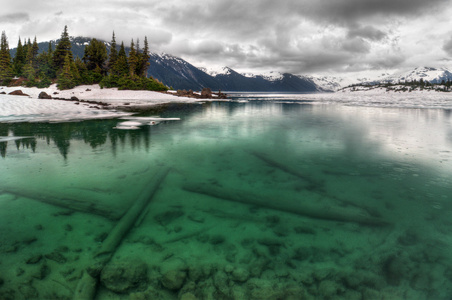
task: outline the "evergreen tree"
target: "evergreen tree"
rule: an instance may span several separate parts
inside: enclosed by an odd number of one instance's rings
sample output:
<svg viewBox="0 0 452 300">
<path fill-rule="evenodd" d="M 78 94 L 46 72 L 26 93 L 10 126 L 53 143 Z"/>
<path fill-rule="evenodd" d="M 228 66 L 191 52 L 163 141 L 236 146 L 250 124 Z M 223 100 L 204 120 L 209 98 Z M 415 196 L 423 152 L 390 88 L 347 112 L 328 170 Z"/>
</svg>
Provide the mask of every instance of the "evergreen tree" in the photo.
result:
<svg viewBox="0 0 452 300">
<path fill-rule="evenodd" d="M 74 87 L 76 85 L 71 68 L 71 62 L 72 60 L 69 54 L 68 52 L 65 57 L 62 69 L 58 77 L 57 83 L 57 87 L 61 90 L 66 89 L 70 89 Z"/>
<path fill-rule="evenodd" d="M 116 62 L 118 57 L 118 55 L 116 47 L 117 47 L 116 43 L 115 36 L 114 32 L 113 32 L 111 44 L 110 49 L 109 57 L 107 65 L 107 69 L 109 73 L 111 73 Z"/>
<path fill-rule="evenodd" d="M 137 69 L 137 74 L 142 77 L 146 77 L 147 71 L 150 65 L 149 59 L 150 59 L 149 47 L 148 44 L 147 37 L 145 37 L 144 42 L 144 48 L 142 52 L 143 53 L 140 53 L 139 65 Z"/>
<path fill-rule="evenodd" d="M 93 71 L 98 74 L 105 75 L 106 73 L 107 49 L 104 43 L 95 39 L 92 39 L 87 47 L 86 45 L 84 52 L 83 61 L 86 65 L 88 70 Z"/>
<path fill-rule="evenodd" d="M 70 60 L 70 68 L 71 74 L 74 80 L 75 85 L 82 84 L 82 78 L 77 66 L 77 65 L 74 60 Z"/>
<path fill-rule="evenodd" d="M 1 35 L 0 46 L 0 82 L 4 83 L 9 80 L 13 77 L 13 71 L 11 59 L 8 42 L 5 31 L 3 31 Z"/>
<path fill-rule="evenodd" d="M 26 53 L 24 52 L 24 48 L 22 45 L 21 38 L 19 37 L 18 45 L 17 46 L 16 50 L 16 54 L 13 60 L 13 70 L 15 75 L 18 76 L 22 76 L 23 68 L 25 64 L 26 60 Z"/>
<path fill-rule="evenodd" d="M 67 30 L 67 26 L 65 26 L 59 42 L 56 46 L 55 50 L 53 54 L 53 59 L 54 67 L 57 72 L 57 73 L 61 71 L 65 63 L 66 56 L 68 56 L 70 61 L 74 58 L 73 57 L 71 49 L 71 44 Z"/>
<path fill-rule="evenodd" d="M 129 67 L 127 57 L 125 50 L 124 43 L 122 42 L 119 50 L 117 59 L 114 66 L 113 67 L 113 74 L 115 75 L 122 76 L 126 76 L 129 72 Z"/>
<path fill-rule="evenodd" d="M 132 79 L 134 77 L 136 73 L 136 69 L 138 65 L 139 61 L 138 60 L 138 55 L 136 51 L 133 39 L 132 38 L 131 45 L 128 60 L 129 70 L 129 74 Z"/>
<path fill-rule="evenodd" d="M 31 59 L 33 67 L 35 68 L 39 67 L 37 65 L 37 58 L 39 50 L 39 48 L 36 37 L 35 36 L 33 43 L 31 47 Z"/>
<path fill-rule="evenodd" d="M 51 42 L 49 42 L 48 45 L 48 51 L 47 52 L 48 54 L 53 56 L 53 51 Z"/>
</svg>

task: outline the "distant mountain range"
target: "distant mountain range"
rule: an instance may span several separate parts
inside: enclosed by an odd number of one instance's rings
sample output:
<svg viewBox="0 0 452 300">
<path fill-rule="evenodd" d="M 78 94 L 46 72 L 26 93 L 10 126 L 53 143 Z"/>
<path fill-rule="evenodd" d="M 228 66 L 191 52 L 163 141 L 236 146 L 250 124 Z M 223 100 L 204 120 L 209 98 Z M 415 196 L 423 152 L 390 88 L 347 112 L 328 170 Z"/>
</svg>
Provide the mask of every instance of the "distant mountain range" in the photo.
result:
<svg viewBox="0 0 452 300">
<path fill-rule="evenodd" d="M 447 82 L 448 80 L 452 80 L 452 73 L 446 68 L 418 67 L 413 69 L 405 71 L 400 71 L 393 74 L 380 79 L 379 80 L 369 81 L 369 83 L 390 83 L 409 82 L 414 80 L 418 81 L 422 79 L 429 82 L 435 84 L 439 84 L 443 82 L 441 81 Z"/>
<path fill-rule="evenodd" d="M 162 82 L 173 89 L 200 90 L 206 86 L 213 90 L 251 92 L 302 92 L 307 93 L 335 91 L 351 84 L 376 84 L 389 82 L 393 83 L 423 79 L 435 83 L 443 81 L 452 80 L 452 74 L 447 68 L 438 68 L 422 67 L 393 74 L 381 74 L 377 79 L 364 78 L 353 80 L 346 78 L 326 76 L 304 76 L 287 73 L 271 72 L 264 74 L 241 74 L 228 67 L 224 67 L 220 70 L 214 71 L 196 67 L 183 59 L 169 54 L 163 54 L 151 53 L 148 75 Z M 91 38 L 81 37 L 71 37 L 72 51 L 75 56 L 83 57 L 85 46 L 89 44 Z M 48 50 L 48 42 L 38 43 L 40 52 Z M 50 41 L 54 49 L 58 40 Z M 10 54 L 15 55 L 16 49 L 12 49 Z M 104 42 L 109 50 L 110 42 Z M 126 52 L 131 50 L 126 46 Z"/>
<path fill-rule="evenodd" d="M 276 77 L 268 77 L 263 75 L 241 74 L 228 67 L 224 67 L 222 72 L 209 72 L 205 69 L 196 67 L 181 58 L 173 56 L 169 54 L 161 54 L 151 53 L 151 65 L 148 71 L 149 75 L 176 89 L 186 89 L 199 90 L 206 86 L 213 90 L 234 91 L 261 92 L 322 92 L 326 91 L 309 78 L 286 73 Z"/>
</svg>

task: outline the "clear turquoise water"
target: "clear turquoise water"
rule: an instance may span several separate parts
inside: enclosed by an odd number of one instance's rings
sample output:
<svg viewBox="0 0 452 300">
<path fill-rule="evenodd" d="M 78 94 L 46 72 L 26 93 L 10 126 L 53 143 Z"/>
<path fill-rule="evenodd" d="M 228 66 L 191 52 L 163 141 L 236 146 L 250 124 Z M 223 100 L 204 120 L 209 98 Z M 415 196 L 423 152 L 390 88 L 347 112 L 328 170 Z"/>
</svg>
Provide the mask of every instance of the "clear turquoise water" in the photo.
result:
<svg viewBox="0 0 452 300">
<path fill-rule="evenodd" d="M 91 266 L 96 251 L 122 214 L 138 199 L 157 171 L 169 167 L 170 171 L 146 208 L 116 249 L 112 259 L 101 274 L 96 299 L 261 299 L 452 299 L 452 115 L 450 110 L 361 107 L 294 102 L 251 101 L 246 103 L 222 102 L 192 105 L 176 105 L 141 114 L 164 117 L 180 117 L 181 121 L 171 121 L 131 131 L 113 129 L 119 120 L 89 121 L 59 124 L 31 123 L 0 124 L 0 136 L 33 136 L 25 139 L 0 143 L 0 299 L 71 299 L 83 270 Z M 83 202 L 75 210 L 71 202 Z"/>
</svg>

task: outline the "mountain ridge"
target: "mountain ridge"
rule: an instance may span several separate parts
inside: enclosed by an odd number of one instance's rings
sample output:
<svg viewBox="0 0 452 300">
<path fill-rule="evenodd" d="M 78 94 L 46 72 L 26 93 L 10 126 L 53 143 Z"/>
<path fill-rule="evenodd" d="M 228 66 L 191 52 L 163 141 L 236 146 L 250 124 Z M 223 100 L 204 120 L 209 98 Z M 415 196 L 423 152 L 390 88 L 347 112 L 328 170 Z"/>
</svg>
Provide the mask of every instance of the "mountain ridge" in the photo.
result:
<svg viewBox="0 0 452 300">
<path fill-rule="evenodd" d="M 226 66 L 216 70 L 198 67 L 179 57 L 166 53 L 157 54 L 153 51 L 150 55 L 150 65 L 147 74 L 174 89 L 197 90 L 208 87 L 214 90 L 249 92 L 297 92 L 305 93 L 332 92 L 351 85 L 371 85 L 418 80 L 422 79 L 435 83 L 452 80 L 452 73 L 448 68 L 418 67 L 402 71 L 398 71 L 391 74 L 383 73 L 373 79 L 365 77 L 354 79 L 336 76 L 322 76 L 300 75 L 270 71 L 259 74 L 249 73 L 240 73 L 231 68 Z M 83 58 L 85 46 L 94 38 L 80 37 L 70 37 L 73 55 Z M 39 52 L 47 51 L 49 42 L 54 50 L 59 39 L 38 43 Z M 110 42 L 99 40 L 104 43 L 109 51 L 111 46 Z M 10 52 L 13 57 L 17 49 L 13 48 Z M 130 50 L 129 46 L 125 47 L 127 54 Z"/>
</svg>

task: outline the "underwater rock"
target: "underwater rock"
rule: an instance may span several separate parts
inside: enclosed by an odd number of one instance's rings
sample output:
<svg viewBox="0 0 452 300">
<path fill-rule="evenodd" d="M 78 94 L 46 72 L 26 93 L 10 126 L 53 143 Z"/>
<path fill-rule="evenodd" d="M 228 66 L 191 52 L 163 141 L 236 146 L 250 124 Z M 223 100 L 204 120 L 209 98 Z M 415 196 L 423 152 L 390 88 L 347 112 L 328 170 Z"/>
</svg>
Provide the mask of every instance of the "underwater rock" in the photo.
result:
<svg viewBox="0 0 452 300">
<path fill-rule="evenodd" d="M 18 277 L 24 274 L 25 272 L 25 270 L 19 267 L 19 268 L 16 269 L 16 276 Z"/>
<path fill-rule="evenodd" d="M 276 236 L 281 237 L 286 237 L 289 233 L 290 231 L 288 227 L 283 225 L 277 225 L 279 226 L 274 226 L 273 231 Z"/>
<path fill-rule="evenodd" d="M 247 288 L 249 291 L 249 300 L 267 300 L 280 299 L 284 299 L 284 294 L 283 290 L 272 284 L 272 282 L 262 279 L 254 278 L 247 281 Z"/>
<path fill-rule="evenodd" d="M 179 293 L 179 295 L 184 295 L 182 294 L 190 293 L 195 294 L 196 292 L 196 283 L 193 281 L 187 281 L 180 290 Z"/>
<path fill-rule="evenodd" d="M 5 248 L 4 252 L 7 253 L 13 253 L 17 252 L 18 248 L 18 246 L 17 245 L 13 245 L 11 246 L 10 246 L 6 248 Z"/>
<path fill-rule="evenodd" d="M 47 254 L 46 253 L 45 257 L 50 260 L 52 260 L 58 263 L 63 264 L 61 263 L 66 263 L 67 259 L 60 253 L 56 251 L 51 252 L 53 253 Z"/>
<path fill-rule="evenodd" d="M 356 272 L 345 273 L 341 275 L 342 279 L 341 281 L 345 283 L 347 287 L 357 290 L 363 287 L 367 287 L 372 288 L 378 290 L 383 289 L 386 284 L 385 279 L 373 273 L 364 271 L 354 271 Z"/>
<path fill-rule="evenodd" d="M 418 244 L 420 241 L 418 234 L 413 230 L 406 230 L 402 235 L 398 237 L 397 241 L 402 245 L 405 246 L 412 246 Z"/>
<path fill-rule="evenodd" d="M 32 277 L 38 279 L 38 280 L 42 280 L 44 279 L 51 273 L 51 269 L 46 265 L 48 264 L 43 264 L 36 273 L 33 274 Z"/>
<path fill-rule="evenodd" d="M 59 272 L 63 277 L 67 277 L 72 274 L 74 273 L 75 269 L 76 268 L 69 267 L 71 268 L 67 268 Z"/>
<path fill-rule="evenodd" d="M 122 261 L 112 262 L 106 265 L 101 272 L 100 279 L 103 285 L 108 289 L 114 292 L 119 293 L 124 293 L 128 292 L 132 290 L 141 289 L 145 288 L 147 283 L 147 266 L 143 262 L 137 261 L 132 261 L 128 260 L 126 261 Z"/>
<path fill-rule="evenodd" d="M 102 242 L 107 238 L 108 234 L 107 232 L 103 232 L 99 234 L 94 238 L 94 240 L 95 242 L 100 243 Z"/>
<path fill-rule="evenodd" d="M 348 289 L 342 294 L 339 296 L 343 299 L 352 300 L 359 300 L 363 299 L 362 297 L 362 293 L 357 291 Z"/>
<path fill-rule="evenodd" d="M 248 297 L 247 293 L 248 293 L 247 289 L 244 287 L 240 285 L 232 285 L 230 289 L 230 293 L 231 299 L 247 299 Z"/>
<path fill-rule="evenodd" d="M 211 236 L 211 237 L 209 241 L 212 245 L 217 245 L 223 243 L 225 241 L 225 237 L 221 235 L 215 235 Z"/>
<path fill-rule="evenodd" d="M 247 281 L 250 275 L 249 271 L 244 268 L 240 267 L 237 267 L 232 273 L 232 278 L 234 281 L 243 282 Z"/>
<path fill-rule="evenodd" d="M 313 229 L 309 227 L 303 226 L 296 226 L 295 228 L 294 226 L 294 231 L 298 234 L 310 234 L 315 235 L 316 233 L 317 232 Z"/>
<path fill-rule="evenodd" d="M 19 292 L 23 295 L 25 299 L 38 299 L 39 295 L 38 291 L 33 286 L 26 284 L 22 284 L 24 285 L 19 286 Z"/>
<path fill-rule="evenodd" d="M 160 225 L 165 226 L 166 226 L 172 222 L 176 219 L 184 215 L 184 212 L 180 211 L 181 210 L 178 210 L 174 211 L 169 211 L 159 214 L 157 214 L 154 218 Z"/>
<path fill-rule="evenodd" d="M 398 286 L 401 282 L 402 279 L 404 279 L 411 274 L 410 261 L 405 255 L 401 254 L 397 255 L 393 255 L 387 258 L 383 263 L 383 273 L 388 284 L 395 286 Z"/>
<path fill-rule="evenodd" d="M 205 275 L 203 269 L 199 266 L 193 266 L 195 267 L 190 267 L 188 271 L 188 278 L 192 281 L 197 282 L 205 278 Z"/>
<path fill-rule="evenodd" d="M 28 245 L 29 245 L 37 241 L 37 238 L 35 237 L 30 237 L 22 241 L 23 244 Z"/>
<path fill-rule="evenodd" d="M 278 255 L 280 252 L 280 248 L 283 244 L 283 243 L 276 239 L 266 238 L 262 239 L 260 239 L 259 238 L 258 243 L 267 247 L 271 256 Z"/>
<path fill-rule="evenodd" d="M 220 294 L 221 295 L 225 298 L 228 298 L 230 293 L 228 283 L 229 283 L 229 279 L 227 275 L 223 271 L 219 271 L 214 274 L 213 279 L 214 286 L 215 286 Z"/>
<path fill-rule="evenodd" d="M 182 287 L 187 276 L 187 273 L 183 271 L 179 270 L 170 270 L 164 274 L 161 281 L 163 286 L 168 289 L 173 290 L 178 290 Z"/>
<path fill-rule="evenodd" d="M 274 226 L 280 222 L 280 217 L 276 215 L 269 215 L 271 216 L 266 216 L 265 219 L 267 223 L 267 225 L 271 227 Z"/>
<path fill-rule="evenodd" d="M 232 265 L 228 264 L 224 267 L 224 272 L 228 274 L 232 273 L 234 271 L 234 267 Z"/>
<path fill-rule="evenodd" d="M 5 300 L 14 300 L 18 297 L 15 297 L 15 291 L 12 289 L 7 289 L 5 290 L 0 290 L 0 299 Z"/>
<path fill-rule="evenodd" d="M 313 248 L 307 247 L 299 247 L 295 249 L 295 252 L 293 256 L 292 255 L 292 259 L 300 261 L 303 261 L 308 259 L 312 256 L 313 252 Z"/>
<path fill-rule="evenodd" d="M 37 230 L 43 230 L 44 229 L 42 225 L 40 224 L 36 225 L 33 227 Z"/>
<path fill-rule="evenodd" d="M 67 246 L 61 245 L 63 246 L 59 246 L 58 249 L 57 247 L 55 251 L 58 252 L 66 253 L 69 252 L 69 248 Z"/>
<path fill-rule="evenodd" d="M 321 297 L 323 299 L 328 299 L 332 297 L 342 293 L 345 292 L 345 288 L 337 283 L 336 281 L 330 280 L 325 280 L 321 281 L 318 287 L 318 293 Z"/>
<path fill-rule="evenodd" d="M 190 292 L 186 293 L 185 293 L 181 295 L 179 299 L 182 300 L 196 300 L 199 298 L 196 298 L 196 296 Z"/>
<path fill-rule="evenodd" d="M 169 296 L 165 295 L 159 291 L 156 290 L 151 287 L 146 290 L 147 291 L 141 292 L 133 292 L 129 294 L 129 298 L 126 299 L 133 300 L 152 300 L 156 299 L 160 300 L 163 299 L 167 299 L 168 297 Z"/>
<path fill-rule="evenodd" d="M 26 260 L 26 264 L 35 264 L 39 262 L 41 260 L 43 256 L 40 254 L 36 255 L 35 255 Z"/>
<path fill-rule="evenodd" d="M 1 287 L 4 283 L 4 279 L 2 278 L 0 278 L 0 285 Z"/>
</svg>

